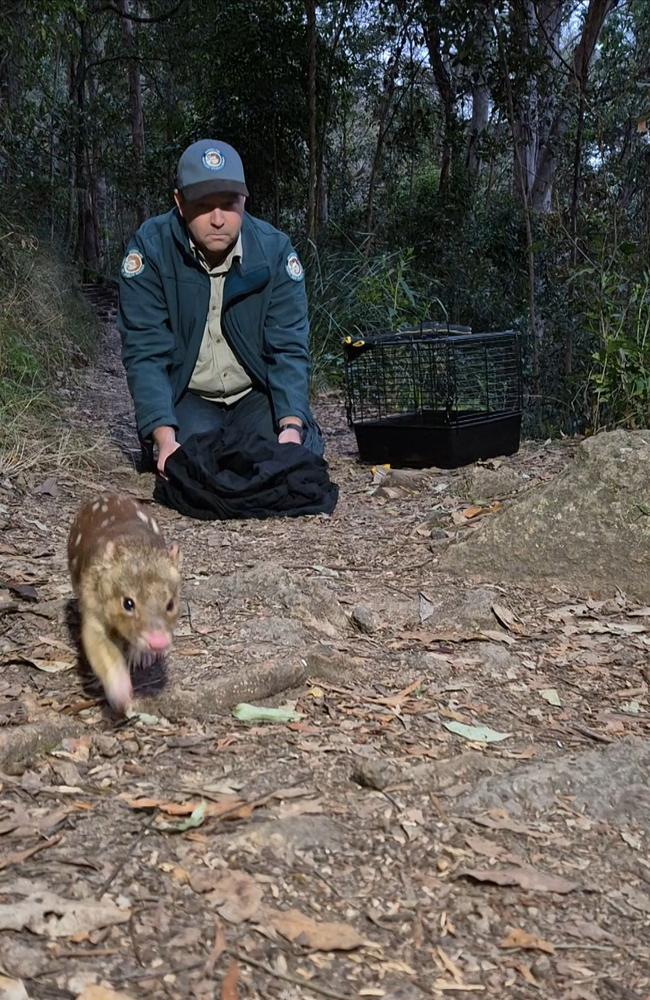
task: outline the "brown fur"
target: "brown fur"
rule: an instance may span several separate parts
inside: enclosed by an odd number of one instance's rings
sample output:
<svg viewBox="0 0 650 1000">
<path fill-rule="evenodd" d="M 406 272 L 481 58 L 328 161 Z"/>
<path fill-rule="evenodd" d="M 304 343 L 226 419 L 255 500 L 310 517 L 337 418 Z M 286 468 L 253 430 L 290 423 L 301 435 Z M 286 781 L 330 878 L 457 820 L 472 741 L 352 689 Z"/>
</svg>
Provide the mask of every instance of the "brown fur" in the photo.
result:
<svg viewBox="0 0 650 1000">
<path fill-rule="evenodd" d="M 103 685 L 108 700 L 115 708 L 124 711 L 132 699 L 130 667 L 133 663 L 154 658 L 146 637 L 152 633 L 165 634 L 170 640 L 178 615 L 180 580 L 180 557 L 177 546 L 167 547 L 154 518 L 128 495 L 109 494 L 84 504 L 73 521 L 68 540 L 68 560 L 73 587 L 79 600 L 82 644 L 90 666 Z"/>
</svg>

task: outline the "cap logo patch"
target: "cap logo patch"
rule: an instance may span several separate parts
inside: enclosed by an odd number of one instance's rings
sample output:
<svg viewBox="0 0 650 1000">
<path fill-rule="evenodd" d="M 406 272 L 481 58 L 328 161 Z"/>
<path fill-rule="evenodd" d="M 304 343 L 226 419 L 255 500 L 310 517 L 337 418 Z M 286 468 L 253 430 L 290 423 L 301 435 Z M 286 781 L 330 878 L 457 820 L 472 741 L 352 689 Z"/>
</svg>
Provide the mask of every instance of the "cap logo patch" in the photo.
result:
<svg viewBox="0 0 650 1000">
<path fill-rule="evenodd" d="M 292 251 L 287 258 L 286 265 L 286 271 L 290 278 L 295 281 L 299 281 L 303 279 L 304 273 L 303 267 L 296 253 Z"/>
<path fill-rule="evenodd" d="M 202 156 L 202 161 L 205 167 L 213 171 L 218 171 L 222 169 L 225 164 L 225 158 L 219 149 L 215 148 L 206 149 Z"/>
<path fill-rule="evenodd" d="M 145 266 L 144 260 L 140 252 L 133 250 L 129 250 L 122 261 L 121 270 L 122 275 L 127 278 L 134 277 L 142 273 Z"/>
</svg>

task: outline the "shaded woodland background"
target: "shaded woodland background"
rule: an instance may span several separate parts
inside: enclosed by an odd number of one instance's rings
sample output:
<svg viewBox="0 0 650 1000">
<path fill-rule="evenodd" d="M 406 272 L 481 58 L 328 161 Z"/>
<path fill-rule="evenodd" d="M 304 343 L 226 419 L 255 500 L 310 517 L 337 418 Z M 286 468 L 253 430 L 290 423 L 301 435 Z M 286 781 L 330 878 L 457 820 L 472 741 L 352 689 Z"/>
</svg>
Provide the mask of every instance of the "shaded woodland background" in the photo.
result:
<svg viewBox="0 0 650 1000">
<path fill-rule="evenodd" d="M 449 0 L 408 2 L 240 0 L 55 0 L 39 4 L 8 0 L 0 29 L 0 412 L 15 412 L 73 362 L 82 364 L 92 347 L 92 329 L 65 292 L 76 281 L 115 277 L 128 237 L 144 218 L 169 208 L 178 153 L 195 138 L 211 136 L 232 142 L 243 155 L 251 195 L 249 210 L 290 232 L 308 268 L 317 387 L 341 377 L 340 339 L 345 333 L 432 318 L 472 325 L 475 330 L 516 327 L 524 336 L 528 433 L 545 435 L 618 425 L 646 427 L 650 410 L 650 0 L 522 0 L 478 4 Z"/>
</svg>

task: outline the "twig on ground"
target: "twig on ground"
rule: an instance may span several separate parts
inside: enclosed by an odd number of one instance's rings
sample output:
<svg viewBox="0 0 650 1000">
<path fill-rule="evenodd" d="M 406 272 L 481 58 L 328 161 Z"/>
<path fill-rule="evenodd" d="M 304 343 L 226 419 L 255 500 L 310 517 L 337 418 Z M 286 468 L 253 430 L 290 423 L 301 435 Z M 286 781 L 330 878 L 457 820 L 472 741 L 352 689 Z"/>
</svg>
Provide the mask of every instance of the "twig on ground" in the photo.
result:
<svg viewBox="0 0 650 1000">
<path fill-rule="evenodd" d="M 339 993 L 318 985 L 300 977 L 277 971 L 264 963 L 251 958 L 243 953 L 230 948 L 227 948 L 225 953 L 244 964 L 260 970 L 270 976 L 312 991 L 331 1000 L 351 1000 L 350 996 Z"/>
<path fill-rule="evenodd" d="M 95 898 L 100 899 L 108 890 L 121 871 L 132 857 L 148 831 L 151 829 L 154 820 L 157 814 L 155 809 L 151 816 L 141 829 L 131 844 L 128 850 L 121 858 L 109 876 L 97 891 Z"/>
</svg>

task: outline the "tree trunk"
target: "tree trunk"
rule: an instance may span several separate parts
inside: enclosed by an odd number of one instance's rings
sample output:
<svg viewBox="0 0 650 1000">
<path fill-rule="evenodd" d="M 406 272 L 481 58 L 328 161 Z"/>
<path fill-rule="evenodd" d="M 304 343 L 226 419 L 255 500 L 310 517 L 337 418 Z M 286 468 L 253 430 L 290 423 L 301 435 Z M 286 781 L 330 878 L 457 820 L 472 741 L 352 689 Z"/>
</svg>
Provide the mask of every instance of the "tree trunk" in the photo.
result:
<svg viewBox="0 0 650 1000">
<path fill-rule="evenodd" d="M 329 53 L 321 120 L 321 125 L 317 145 L 316 201 L 318 206 L 318 224 L 326 223 L 328 218 L 328 192 L 324 185 L 325 173 L 324 164 L 331 105 L 334 67 L 337 51 L 349 9 L 349 0 L 342 0 L 341 8 L 338 21 L 334 26 L 334 34 Z"/>
<path fill-rule="evenodd" d="M 550 210 L 553 185 L 561 143 L 569 127 L 576 99 L 586 86 L 590 62 L 606 16 L 617 4 L 619 0 L 590 0 L 580 39 L 574 51 L 571 62 L 571 72 L 565 84 L 546 138 L 539 151 L 536 164 L 535 176 L 531 191 L 531 206 L 534 212 L 546 212 Z"/>
<path fill-rule="evenodd" d="M 134 25 L 129 16 L 132 12 L 130 8 L 130 0 L 118 0 L 121 16 L 121 29 L 125 52 L 131 56 L 128 63 L 129 94 L 132 142 L 134 162 L 135 192 L 134 204 L 137 226 L 141 225 L 148 216 L 148 202 L 145 189 L 145 172 L 144 168 L 145 150 L 145 137 L 140 74 Z M 137 0 L 135 0 L 135 9 L 133 13 L 138 17 Z"/>
<path fill-rule="evenodd" d="M 452 172 L 455 149 L 457 125 L 456 116 L 456 84 L 453 69 L 443 53 L 439 23 L 441 8 L 441 0 L 429 0 L 425 5 L 426 12 L 423 27 L 425 40 L 430 60 L 431 68 L 442 105 L 443 117 L 443 129 L 439 184 L 440 191 L 447 189 Z"/>
<path fill-rule="evenodd" d="M 307 16 L 308 70 L 308 119 L 309 169 L 307 215 L 306 225 L 308 241 L 314 243 L 316 239 L 318 216 L 317 200 L 318 172 L 317 127 L 316 59 L 317 47 L 316 7 L 315 0 L 305 0 L 305 8 Z"/>
<path fill-rule="evenodd" d="M 12 31 L 5 30 L 0 36 L 0 135 L 10 137 L 13 131 L 13 123 L 20 114 L 22 99 L 21 87 L 23 86 L 22 73 L 23 54 L 21 47 L 15 44 L 15 40 L 25 29 L 25 12 L 23 2 L 18 2 L 11 14 Z M 12 157 L 6 153 L 0 157 L 0 181 L 8 186 L 12 183 Z"/>
<path fill-rule="evenodd" d="M 472 115 L 466 153 L 466 167 L 468 172 L 474 180 L 478 177 L 481 163 L 480 142 L 489 120 L 490 100 L 489 89 L 483 80 L 479 78 L 473 83 L 472 92 Z"/>
<path fill-rule="evenodd" d="M 404 21 L 403 25 L 393 51 L 390 56 L 384 74 L 384 87 L 380 104 L 376 144 L 370 173 L 368 191 L 366 213 L 366 233 L 371 236 L 374 226 L 374 200 L 385 141 L 391 121 L 391 110 L 396 89 L 398 73 L 401 60 L 401 55 L 408 29 L 408 22 Z M 366 251 L 370 249 L 371 241 L 367 240 Z"/>
<path fill-rule="evenodd" d="M 87 135 L 86 80 L 88 53 L 87 28 L 85 20 L 79 20 L 78 24 L 79 32 L 79 53 L 77 61 L 72 67 L 71 80 L 71 90 L 75 108 L 74 179 L 76 193 L 77 231 L 74 255 L 81 264 L 84 278 L 96 274 L 100 266 L 100 252 L 97 219 L 93 196 L 93 189 L 90 154 Z"/>
</svg>

